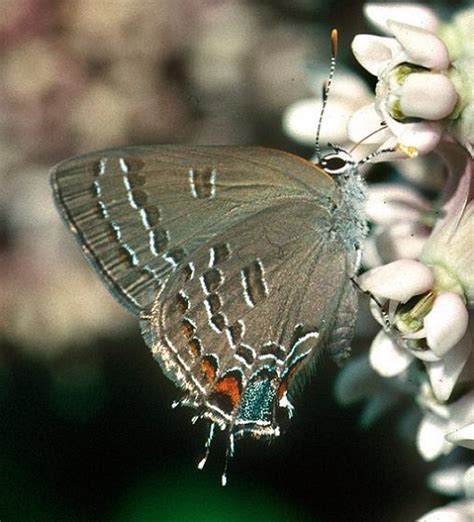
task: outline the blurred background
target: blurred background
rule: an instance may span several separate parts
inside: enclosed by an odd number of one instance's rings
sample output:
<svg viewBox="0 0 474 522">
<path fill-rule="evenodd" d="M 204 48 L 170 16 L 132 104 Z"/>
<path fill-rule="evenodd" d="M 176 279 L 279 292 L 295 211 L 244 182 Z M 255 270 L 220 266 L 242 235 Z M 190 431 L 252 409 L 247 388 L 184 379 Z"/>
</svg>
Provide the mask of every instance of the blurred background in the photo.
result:
<svg viewBox="0 0 474 522">
<path fill-rule="evenodd" d="M 336 403 L 333 392 L 336 369 L 330 361 L 323 361 L 316 376 L 296 401 L 296 415 L 288 432 L 270 445 L 254 440 L 238 442 L 235 458 L 230 462 L 228 487 L 220 487 L 224 450 L 224 438 L 217 436 L 207 467 L 200 473 L 196 468 L 206 436 L 205 425 L 190 425 L 191 411 L 169 408 L 179 392 L 163 375 L 140 336 L 136 319 L 128 316 L 103 288 L 63 226 L 52 203 L 48 179 L 48 168 L 69 156 L 109 146 L 152 143 L 255 144 L 276 147 L 310 158 L 313 149 L 292 142 L 282 131 L 282 113 L 289 104 L 312 94 L 307 76 L 308 66 L 330 64 L 330 28 L 339 29 L 339 64 L 364 75 L 351 56 L 350 42 L 357 33 L 372 32 L 363 19 L 362 3 L 312 0 L 0 0 L 0 521 L 247 521 L 410 521 L 444 501 L 425 487 L 425 474 L 430 467 L 421 461 L 413 444 L 403 440 L 392 417 L 385 417 L 370 430 L 360 429 L 359 407 L 343 408 Z M 366 351 L 375 328 L 362 312 L 355 350 Z M 437 5 L 447 14 L 456 1 Z"/>
</svg>

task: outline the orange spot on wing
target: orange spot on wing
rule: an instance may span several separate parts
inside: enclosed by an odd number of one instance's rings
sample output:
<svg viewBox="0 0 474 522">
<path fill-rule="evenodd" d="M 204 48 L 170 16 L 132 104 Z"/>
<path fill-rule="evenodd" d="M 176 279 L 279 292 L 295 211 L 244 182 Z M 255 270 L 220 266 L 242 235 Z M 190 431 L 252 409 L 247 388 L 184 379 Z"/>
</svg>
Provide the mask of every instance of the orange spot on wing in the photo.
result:
<svg viewBox="0 0 474 522">
<path fill-rule="evenodd" d="M 240 382 L 236 378 L 231 376 L 226 376 L 228 377 L 224 377 L 217 382 L 213 389 L 214 393 L 227 395 L 232 403 L 232 408 L 234 408 L 240 403 L 241 393 L 241 389 Z"/>
<path fill-rule="evenodd" d="M 195 330 L 193 326 L 189 321 L 185 319 L 185 320 L 182 321 L 180 328 L 181 333 L 184 337 L 189 338 L 193 335 Z"/>
<path fill-rule="evenodd" d="M 214 365 L 207 359 L 203 359 L 200 363 L 201 368 L 208 382 L 211 383 L 214 381 L 216 374 L 216 369 Z"/>
<path fill-rule="evenodd" d="M 196 339 L 191 339 L 188 343 L 189 349 L 193 356 L 197 357 L 200 355 L 201 351 L 201 347 L 198 340 Z"/>
<path fill-rule="evenodd" d="M 285 392 L 286 392 L 291 381 L 295 374 L 303 359 L 299 361 L 291 368 L 286 377 L 281 383 L 278 390 L 278 399 L 280 400 L 283 396 Z"/>
<path fill-rule="evenodd" d="M 281 399 L 286 391 L 287 391 L 288 384 L 287 380 L 281 382 L 279 387 L 278 390 L 277 397 L 278 395 L 278 400 L 282 400 Z"/>
</svg>

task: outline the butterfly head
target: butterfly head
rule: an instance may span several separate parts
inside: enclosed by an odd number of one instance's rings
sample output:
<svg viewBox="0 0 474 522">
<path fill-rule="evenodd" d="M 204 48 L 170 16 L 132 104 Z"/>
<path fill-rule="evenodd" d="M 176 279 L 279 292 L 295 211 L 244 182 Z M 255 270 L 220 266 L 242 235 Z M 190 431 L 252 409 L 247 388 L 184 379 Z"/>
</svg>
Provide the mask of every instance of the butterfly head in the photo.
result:
<svg viewBox="0 0 474 522">
<path fill-rule="evenodd" d="M 350 153 L 341 148 L 333 147 L 333 152 L 326 153 L 317 159 L 317 166 L 324 170 L 328 174 L 335 178 L 342 177 L 348 177 L 357 165 L 357 163 Z"/>
</svg>

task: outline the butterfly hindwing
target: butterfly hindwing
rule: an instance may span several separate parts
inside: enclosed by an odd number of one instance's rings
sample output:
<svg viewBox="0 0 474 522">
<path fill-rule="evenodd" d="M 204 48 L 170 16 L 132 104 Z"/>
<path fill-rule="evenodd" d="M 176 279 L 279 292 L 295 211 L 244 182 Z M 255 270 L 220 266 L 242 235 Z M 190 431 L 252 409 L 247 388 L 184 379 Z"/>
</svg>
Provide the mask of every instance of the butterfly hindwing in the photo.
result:
<svg viewBox="0 0 474 522">
<path fill-rule="evenodd" d="M 277 426 L 276 411 L 284 393 L 301 379 L 314 364 L 329 335 L 346 288 L 347 259 L 340 243 L 325 241 L 331 224 L 320 207 L 307 201 L 290 201 L 253 217 L 251 228 L 246 221 L 229 228 L 197 251 L 191 267 L 185 266 L 171 275 L 142 325 L 143 329 L 155 356 L 163 368 L 186 392 L 187 402 L 201 410 L 202 415 L 221 425 L 231 425 L 236 433 L 245 432 L 274 434 Z M 331 277 L 327 277 L 327 266 L 331 266 Z M 257 400 L 257 389 L 263 395 Z"/>
</svg>

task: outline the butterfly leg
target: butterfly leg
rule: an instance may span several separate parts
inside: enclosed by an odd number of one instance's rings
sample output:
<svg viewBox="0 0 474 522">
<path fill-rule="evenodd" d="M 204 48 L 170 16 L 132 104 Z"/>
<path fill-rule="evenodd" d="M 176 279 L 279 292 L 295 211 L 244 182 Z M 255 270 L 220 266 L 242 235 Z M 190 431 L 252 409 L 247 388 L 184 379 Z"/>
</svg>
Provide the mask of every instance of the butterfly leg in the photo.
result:
<svg viewBox="0 0 474 522">
<path fill-rule="evenodd" d="M 205 443 L 205 450 L 203 458 L 202 458 L 198 464 L 198 469 L 202 470 L 205 465 L 206 462 L 209 455 L 210 449 L 214 434 L 215 428 L 215 423 L 211 422 L 209 424 L 209 428 L 208 437 Z"/>
<path fill-rule="evenodd" d="M 227 483 L 227 472 L 229 459 L 233 456 L 234 452 L 234 435 L 231 433 L 229 433 L 228 445 L 227 446 L 225 456 L 224 469 L 221 478 L 221 483 L 224 487 Z"/>
<path fill-rule="evenodd" d="M 362 288 L 358 282 L 356 277 L 350 277 L 353 284 L 358 291 L 368 296 L 371 300 L 376 306 L 379 312 L 382 319 L 383 323 L 384 330 L 388 332 L 392 330 L 392 322 L 389 315 L 386 311 L 381 303 L 376 296 L 369 291 Z"/>
</svg>

